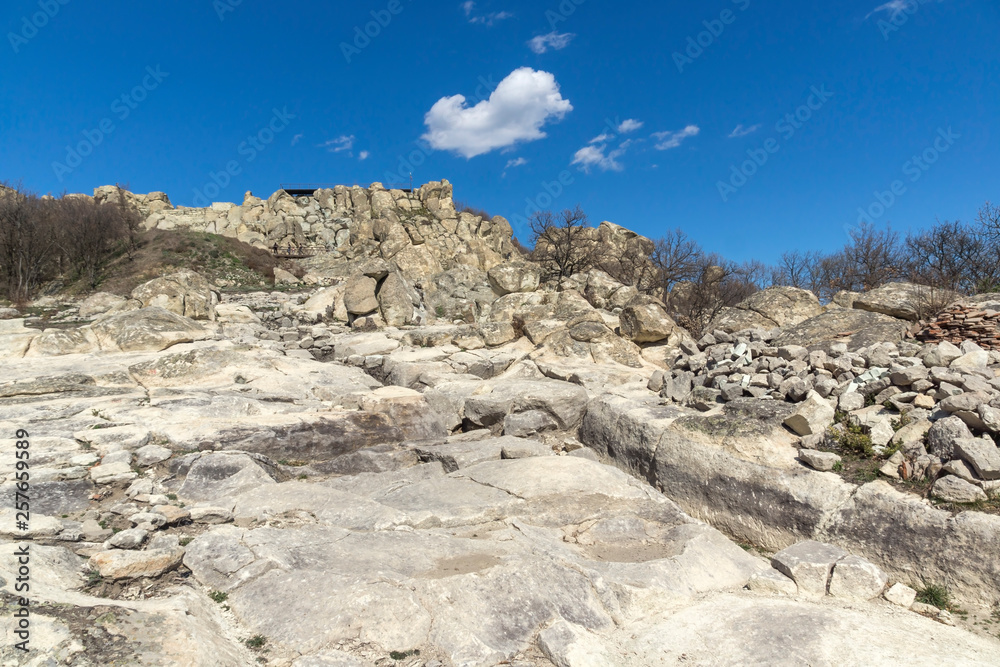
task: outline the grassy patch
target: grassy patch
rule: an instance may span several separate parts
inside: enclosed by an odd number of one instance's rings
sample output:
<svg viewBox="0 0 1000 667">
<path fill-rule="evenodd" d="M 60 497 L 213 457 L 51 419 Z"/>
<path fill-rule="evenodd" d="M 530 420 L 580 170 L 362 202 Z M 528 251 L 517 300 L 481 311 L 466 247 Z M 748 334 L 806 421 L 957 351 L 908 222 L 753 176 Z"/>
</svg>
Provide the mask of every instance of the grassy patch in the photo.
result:
<svg viewBox="0 0 1000 667">
<path fill-rule="evenodd" d="M 228 593 L 223 592 L 219 591 L 213 591 L 209 593 L 209 597 L 215 602 L 220 604 L 224 602 L 228 599 Z"/>
<path fill-rule="evenodd" d="M 942 609 L 948 609 L 950 602 L 950 594 L 946 587 L 934 584 L 928 584 L 922 589 L 918 590 L 916 600 L 919 602 L 933 606 Z"/>
<path fill-rule="evenodd" d="M 397 661 L 400 661 L 412 656 L 419 656 L 421 652 L 417 649 L 413 649 L 405 651 L 391 651 L 389 655 L 390 658 Z"/>
<path fill-rule="evenodd" d="M 263 635 L 257 634 L 252 637 L 245 640 L 244 642 L 246 646 L 252 650 L 258 651 L 262 649 L 267 644 L 267 639 Z"/>
</svg>

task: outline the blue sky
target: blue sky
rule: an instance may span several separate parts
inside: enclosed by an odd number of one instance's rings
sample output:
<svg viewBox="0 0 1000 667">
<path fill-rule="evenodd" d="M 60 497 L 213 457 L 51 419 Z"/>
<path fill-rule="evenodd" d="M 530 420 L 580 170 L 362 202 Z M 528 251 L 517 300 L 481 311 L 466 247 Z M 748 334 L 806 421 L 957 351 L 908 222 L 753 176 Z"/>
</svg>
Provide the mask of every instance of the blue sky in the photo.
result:
<svg viewBox="0 0 1000 667">
<path fill-rule="evenodd" d="M 402 182 L 450 179 L 460 200 L 511 219 L 521 237 L 526 209 L 583 206 L 593 221 L 610 220 L 652 237 L 679 226 L 707 248 L 737 260 L 756 258 L 773 263 L 784 250 L 834 250 L 861 216 L 908 231 L 946 219 L 971 220 L 983 201 L 1000 199 L 1000 138 L 993 130 L 1000 108 L 1000 5 L 993 0 L 852 0 L 806 4 L 784 0 L 710 0 L 705 2 L 613 3 L 596 0 L 429 2 L 410 0 L 275 3 L 262 0 L 203 0 L 87 3 L 82 0 L 6 0 L 0 17 L 0 180 L 19 181 L 37 192 L 89 192 L 96 186 L 121 182 L 138 192 L 164 190 L 178 206 L 207 200 L 240 202 L 246 189 L 266 198 L 283 182 L 340 183 Z"/>
</svg>

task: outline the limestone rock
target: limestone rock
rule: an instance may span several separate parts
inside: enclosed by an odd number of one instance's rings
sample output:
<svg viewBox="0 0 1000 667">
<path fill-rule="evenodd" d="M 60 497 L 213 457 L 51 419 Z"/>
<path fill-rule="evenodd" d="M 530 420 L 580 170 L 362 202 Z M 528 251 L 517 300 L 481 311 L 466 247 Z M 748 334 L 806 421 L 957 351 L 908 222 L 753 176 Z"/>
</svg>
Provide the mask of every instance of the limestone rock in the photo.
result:
<svg viewBox="0 0 1000 667">
<path fill-rule="evenodd" d="M 850 352 L 881 342 L 902 340 L 908 328 L 906 322 L 886 315 L 860 310 L 839 309 L 828 311 L 791 327 L 785 328 L 771 344 L 777 346 L 796 344 L 812 348 L 827 348 L 838 343 L 846 344 Z"/>
<path fill-rule="evenodd" d="M 755 573 L 749 580 L 747 585 L 749 590 L 765 594 L 794 596 L 798 593 L 798 588 L 792 579 L 773 568 L 768 569 Z"/>
<path fill-rule="evenodd" d="M 90 565 L 99 572 L 102 577 L 113 580 L 132 579 L 143 577 L 157 577 L 176 568 L 181 564 L 185 552 L 182 548 L 170 550 L 125 551 L 119 550 L 99 552 L 90 557 Z"/>
<path fill-rule="evenodd" d="M 419 302 L 419 298 L 401 275 L 395 272 L 388 275 L 378 292 L 377 299 L 383 318 L 388 326 L 398 327 L 414 323 L 415 307 Z"/>
<path fill-rule="evenodd" d="M 136 288 L 131 294 L 132 298 L 140 302 L 144 308 L 159 307 L 181 316 L 196 320 L 214 320 L 214 306 L 212 288 L 204 277 L 190 270 L 182 271 L 150 281 Z"/>
<path fill-rule="evenodd" d="M 636 343 L 653 343 L 663 341 L 679 341 L 683 336 L 683 330 L 671 319 L 662 306 L 654 303 L 628 305 L 620 315 L 621 331 L 624 337 Z"/>
<path fill-rule="evenodd" d="M 799 452 L 799 458 L 813 469 L 819 471 L 824 472 L 833 470 L 837 463 L 842 461 L 841 457 L 833 453 L 807 449 L 801 449 Z"/>
<path fill-rule="evenodd" d="M 785 419 L 784 424 L 801 436 L 805 436 L 824 433 L 833 423 L 835 411 L 828 401 L 812 390 L 805 401 L 796 406 L 796 411 Z"/>
<path fill-rule="evenodd" d="M 298 285 L 302 282 L 295 275 L 286 270 L 276 267 L 274 270 L 274 281 L 275 285 Z"/>
<path fill-rule="evenodd" d="M 720 329 L 729 333 L 750 329 L 769 329 L 793 326 L 820 314 L 824 311 L 818 299 L 812 292 L 794 287 L 776 286 L 755 293 L 747 299 L 734 307 L 725 309 L 709 325 L 709 330 Z"/>
<path fill-rule="evenodd" d="M 927 432 L 927 438 L 928 452 L 946 461 L 954 458 L 954 450 L 956 442 L 965 439 L 972 439 L 973 435 L 963 420 L 959 417 L 951 416 L 934 422 Z"/>
<path fill-rule="evenodd" d="M 356 276 L 347 282 L 344 295 L 344 302 L 348 313 L 352 315 L 365 315 L 376 311 L 379 305 L 376 295 L 376 281 L 369 276 Z"/>
<path fill-rule="evenodd" d="M 93 324 L 92 328 L 103 350 L 128 352 L 161 351 L 177 344 L 202 340 L 210 336 L 209 331 L 192 320 L 158 307 L 150 307 L 109 317 Z"/>
<path fill-rule="evenodd" d="M 857 556 L 849 555 L 836 562 L 829 584 L 829 594 L 834 597 L 857 600 L 869 600 L 881 595 L 888 581 L 888 575 L 872 563 Z"/>
<path fill-rule="evenodd" d="M 904 608 L 908 608 L 912 606 L 915 601 L 917 593 L 915 590 L 901 583 L 896 583 L 883 593 L 886 600 L 894 604 Z"/>
<path fill-rule="evenodd" d="M 260 324 L 260 318 L 248 307 L 244 305 L 234 304 L 219 304 L 215 306 L 216 316 L 216 321 L 220 323 L 239 324 Z"/>
<path fill-rule="evenodd" d="M 953 475 L 949 475 L 940 478 L 935 482 L 930 492 L 934 497 L 946 502 L 963 503 L 971 503 L 988 500 L 985 492 L 980 488 Z"/>
<path fill-rule="evenodd" d="M 961 296 L 957 293 L 909 283 L 889 283 L 872 291 L 862 294 L 855 299 L 853 308 L 890 316 L 900 319 L 914 321 L 931 316 L 950 303 Z"/>
<path fill-rule="evenodd" d="M 782 550 L 772 557 L 771 563 L 773 567 L 792 579 L 796 584 L 800 593 L 811 596 L 820 597 L 826 595 L 829 581 L 836 563 L 849 554 L 841 548 L 815 541 L 805 541 Z"/>
<path fill-rule="evenodd" d="M 103 314 L 113 309 L 122 305 L 126 302 L 125 298 L 117 295 L 104 292 L 98 292 L 89 296 L 80 304 L 78 313 L 81 318 L 88 318 Z"/>
<path fill-rule="evenodd" d="M 535 292 L 539 288 L 541 274 L 538 266 L 532 263 L 524 262 L 509 262 L 491 268 L 487 273 L 489 283 L 498 296 L 502 296 L 513 293 Z"/>
<path fill-rule="evenodd" d="M 975 438 L 962 438 L 954 441 L 954 454 L 969 464 L 983 480 L 1000 480 L 1000 451 L 992 441 Z"/>
</svg>

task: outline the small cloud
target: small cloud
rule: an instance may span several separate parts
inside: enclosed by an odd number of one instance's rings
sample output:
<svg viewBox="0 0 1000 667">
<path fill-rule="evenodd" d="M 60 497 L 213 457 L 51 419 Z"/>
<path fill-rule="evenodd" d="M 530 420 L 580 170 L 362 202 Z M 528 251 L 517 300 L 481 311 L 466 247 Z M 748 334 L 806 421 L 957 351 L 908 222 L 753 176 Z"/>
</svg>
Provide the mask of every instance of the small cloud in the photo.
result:
<svg viewBox="0 0 1000 667">
<path fill-rule="evenodd" d="M 591 144 L 605 143 L 615 138 L 615 135 L 608 133 L 604 133 L 590 140 L 588 143 Z"/>
<path fill-rule="evenodd" d="M 360 161 L 364 161 L 370 157 L 370 152 L 368 151 L 361 151 L 358 157 Z"/>
<path fill-rule="evenodd" d="M 304 138 L 304 134 L 297 134 L 292 138 L 291 142 L 291 146 L 293 146 L 297 145 L 302 138 Z"/>
<path fill-rule="evenodd" d="M 504 11 L 499 12 L 495 12 L 482 16 L 474 17 L 469 19 L 469 22 L 473 24 L 481 24 L 491 28 L 497 22 L 513 17 L 512 13 Z"/>
<path fill-rule="evenodd" d="M 528 163 L 528 160 L 522 157 L 512 160 L 508 161 L 505 167 L 505 169 L 522 166 Z"/>
<path fill-rule="evenodd" d="M 471 0 L 463 3 L 461 6 L 466 16 L 466 17 L 470 17 L 475 7 L 475 2 Z"/>
<path fill-rule="evenodd" d="M 424 117 L 428 131 L 421 137 L 435 150 L 449 150 L 469 159 L 499 149 L 509 148 L 521 142 L 534 141 L 548 136 L 541 129 L 547 123 L 561 121 L 573 108 L 569 100 L 563 98 L 554 75 L 527 67 L 516 69 L 502 81 L 488 98 L 470 107 L 462 94 L 441 98 Z"/>
<path fill-rule="evenodd" d="M 747 136 L 759 130 L 761 126 L 760 124 L 746 128 L 740 123 L 728 136 L 728 138 L 739 138 Z"/>
<path fill-rule="evenodd" d="M 325 148 L 330 152 L 335 153 L 347 152 L 349 153 L 352 151 L 355 139 L 354 135 L 343 135 L 335 139 L 330 140 L 319 146 Z"/>
<path fill-rule="evenodd" d="M 675 132 L 657 132 L 652 135 L 657 141 L 655 148 L 658 150 L 667 150 L 679 147 L 685 139 L 699 134 L 700 128 L 694 125 L 689 125 L 682 130 Z"/>
<path fill-rule="evenodd" d="M 535 53 L 540 55 L 545 53 L 549 50 L 561 50 L 567 47 L 575 36 L 573 33 L 558 33 L 557 30 L 547 34 L 537 36 L 528 42 L 529 48 Z"/>
<path fill-rule="evenodd" d="M 627 119 L 619 125 L 617 129 L 619 133 L 626 134 L 637 130 L 643 127 L 644 123 L 635 119 Z"/>
<path fill-rule="evenodd" d="M 596 167 L 604 171 L 623 171 L 625 166 L 617 160 L 626 153 L 628 145 L 627 143 L 606 154 L 607 146 L 603 145 L 598 146 L 590 145 L 580 149 L 575 154 L 571 164 L 577 166 L 586 173 L 590 173 L 591 168 Z"/>
</svg>

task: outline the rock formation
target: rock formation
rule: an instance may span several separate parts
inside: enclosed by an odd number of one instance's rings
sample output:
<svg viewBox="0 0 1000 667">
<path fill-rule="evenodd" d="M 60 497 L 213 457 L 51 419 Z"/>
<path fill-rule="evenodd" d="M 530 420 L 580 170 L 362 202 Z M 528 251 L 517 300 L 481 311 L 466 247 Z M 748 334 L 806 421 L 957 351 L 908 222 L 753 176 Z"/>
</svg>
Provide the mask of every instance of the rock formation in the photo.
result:
<svg viewBox="0 0 1000 667">
<path fill-rule="evenodd" d="M 222 292 L 191 271 L 160 277 L 123 296 L 100 294 L 65 301 L 57 318 L 0 320 L 0 467 L 3 471 L 0 538 L 11 555 L 15 539 L 31 543 L 32 643 L 26 658 L 7 642 L 0 654 L 10 664 L 281 665 L 451 665 L 870 664 L 999 664 L 1000 642 L 984 629 L 1000 592 L 1000 353 L 982 344 L 989 300 L 947 309 L 933 321 L 948 336 L 920 342 L 920 311 L 886 301 L 910 288 L 897 286 L 824 304 L 804 290 L 770 289 L 721 314 L 708 333 L 696 340 L 670 318 L 662 303 L 596 269 L 553 283 L 512 251 L 507 223 L 455 213 L 448 183 L 409 192 L 339 187 L 305 201 L 279 195 L 233 208 L 173 209 L 165 195 L 123 195 L 147 213 L 150 224 L 224 232 L 265 245 L 292 240 L 331 245 L 331 251 L 303 261 L 303 282 L 282 292 Z M 31 518 L 26 531 L 15 525 L 19 428 L 29 442 Z M 0 583 L 8 610 L 16 605 L 17 564 L 0 559 Z M 930 583 L 944 588 L 970 618 L 930 604 Z M 592 234 L 626 246 L 642 239 L 608 223 Z M 118 189 L 98 189 L 97 197 L 120 197 Z"/>
</svg>

